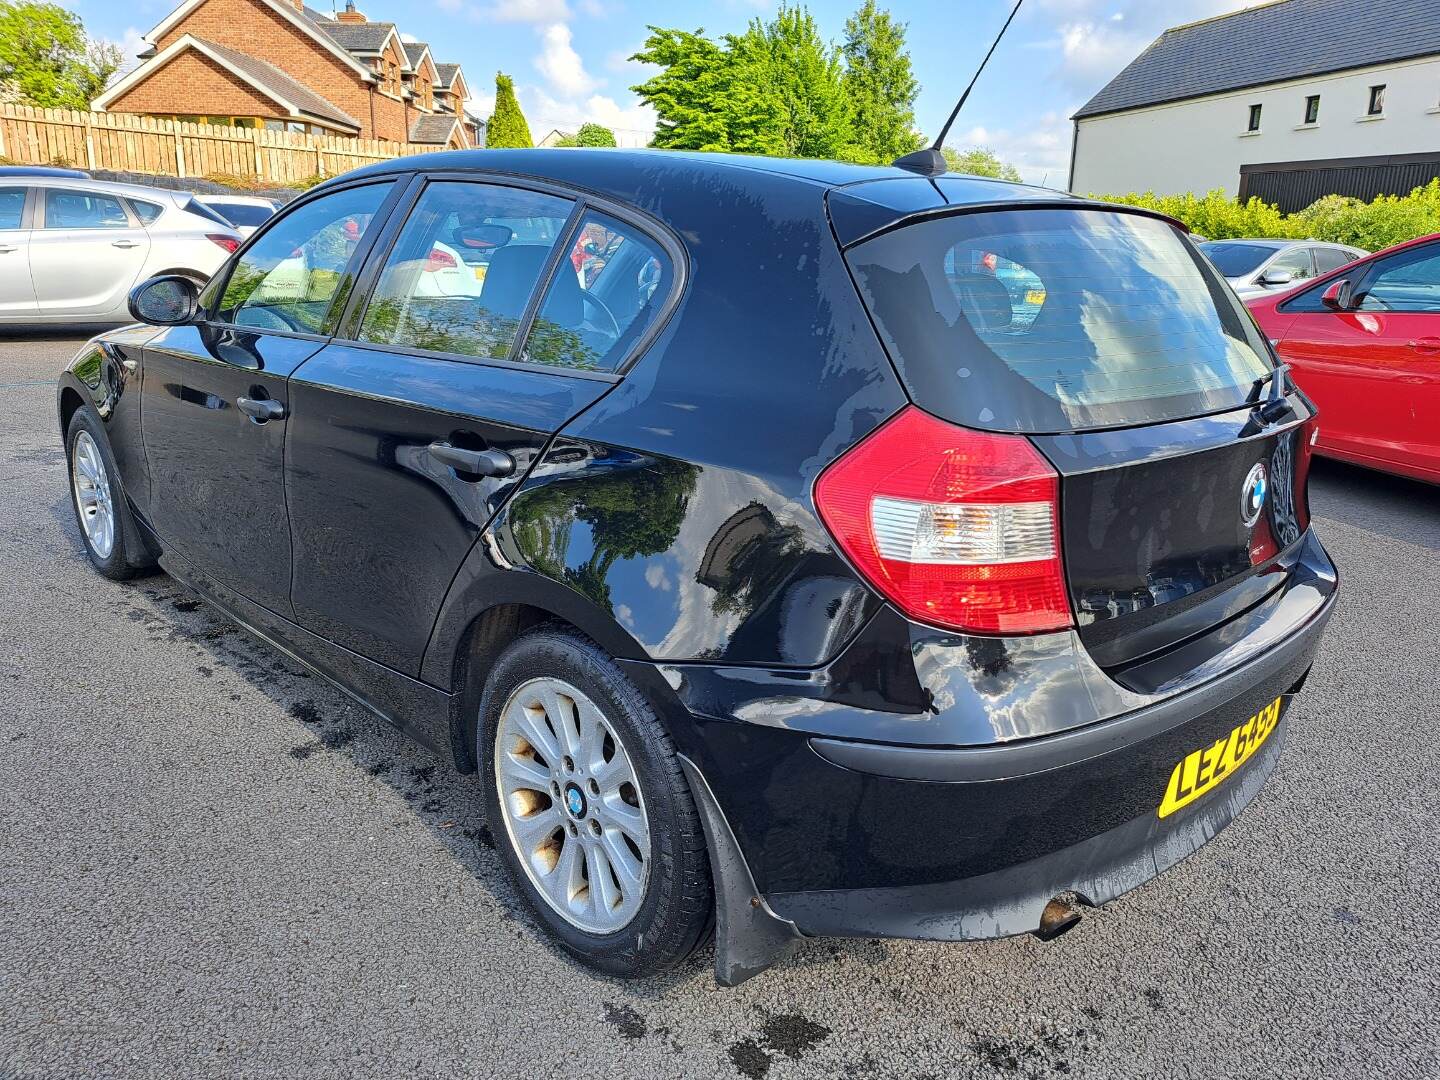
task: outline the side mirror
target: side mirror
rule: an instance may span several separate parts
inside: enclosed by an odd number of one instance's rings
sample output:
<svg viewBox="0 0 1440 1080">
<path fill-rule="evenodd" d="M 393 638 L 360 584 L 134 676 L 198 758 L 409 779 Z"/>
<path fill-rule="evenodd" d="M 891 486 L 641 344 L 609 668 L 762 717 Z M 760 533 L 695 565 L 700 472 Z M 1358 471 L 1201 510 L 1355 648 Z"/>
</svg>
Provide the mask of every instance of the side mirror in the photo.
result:
<svg viewBox="0 0 1440 1080">
<path fill-rule="evenodd" d="M 1334 311 L 1349 311 L 1353 305 L 1353 283 L 1347 279 L 1341 279 L 1331 283 L 1322 294 L 1321 301 L 1324 306 Z"/>
<path fill-rule="evenodd" d="M 161 275 L 146 280 L 132 290 L 128 298 L 129 314 L 139 322 L 162 326 L 180 325 L 194 322 L 199 312 L 199 292 L 192 280 L 178 275 Z"/>
<path fill-rule="evenodd" d="M 1294 280 L 1294 276 L 1291 271 L 1279 269 L 1266 272 L 1260 279 L 1260 284 L 1267 286 L 1278 286 L 1291 284 Z"/>
</svg>

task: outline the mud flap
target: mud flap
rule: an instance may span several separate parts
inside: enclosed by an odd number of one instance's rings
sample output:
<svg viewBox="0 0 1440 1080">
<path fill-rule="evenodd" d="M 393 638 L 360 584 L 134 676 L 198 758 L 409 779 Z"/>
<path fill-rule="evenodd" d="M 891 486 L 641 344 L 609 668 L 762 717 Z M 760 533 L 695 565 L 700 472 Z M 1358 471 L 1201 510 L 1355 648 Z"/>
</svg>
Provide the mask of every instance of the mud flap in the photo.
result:
<svg viewBox="0 0 1440 1080">
<path fill-rule="evenodd" d="M 681 754 L 680 759 L 700 813 L 707 840 L 716 900 L 715 957 L 715 979 L 721 986 L 736 986 L 788 956 L 802 936 L 794 923 L 776 916 L 760 895 L 746 861 L 710 787 L 694 763 Z"/>
</svg>

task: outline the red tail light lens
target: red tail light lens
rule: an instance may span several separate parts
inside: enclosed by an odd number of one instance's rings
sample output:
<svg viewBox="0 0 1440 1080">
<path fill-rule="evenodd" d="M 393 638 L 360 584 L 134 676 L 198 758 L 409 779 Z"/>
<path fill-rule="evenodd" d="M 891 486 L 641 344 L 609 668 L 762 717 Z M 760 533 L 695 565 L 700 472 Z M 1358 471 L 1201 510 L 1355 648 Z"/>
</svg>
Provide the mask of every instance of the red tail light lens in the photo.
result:
<svg viewBox="0 0 1440 1080">
<path fill-rule="evenodd" d="M 457 261 L 451 254 L 438 248 L 432 248 L 427 257 L 424 267 L 425 272 L 435 272 L 445 269 L 453 269 L 457 267 Z"/>
<path fill-rule="evenodd" d="M 816 481 L 815 498 L 820 516 L 843 551 L 865 578 L 908 616 L 946 628 L 989 634 L 1019 634 L 1058 630 L 1073 624 L 1061 561 L 1059 534 L 1059 475 L 1025 438 L 958 428 L 909 405 L 827 468 Z"/>
<path fill-rule="evenodd" d="M 234 253 L 240 245 L 240 241 L 235 237 L 223 234 L 207 234 L 207 239 L 219 246 L 223 248 L 230 253 Z"/>
</svg>

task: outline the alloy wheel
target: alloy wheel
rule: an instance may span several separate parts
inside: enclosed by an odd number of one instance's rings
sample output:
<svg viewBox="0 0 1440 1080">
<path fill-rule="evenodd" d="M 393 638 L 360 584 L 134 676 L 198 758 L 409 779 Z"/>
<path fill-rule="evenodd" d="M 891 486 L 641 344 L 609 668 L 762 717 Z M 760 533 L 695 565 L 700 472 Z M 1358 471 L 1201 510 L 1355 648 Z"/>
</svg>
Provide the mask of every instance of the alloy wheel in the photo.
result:
<svg viewBox="0 0 1440 1080">
<path fill-rule="evenodd" d="M 548 905 L 579 930 L 610 935 L 632 921 L 644 899 L 650 860 L 649 825 L 634 766 L 619 735 L 598 706 L 575 687 L 556 677 L 533 678 L 516 689 L 506 702 L 497 727 L 494 763 L 498 799 L 508 835 L 530 882 Z"/>
<path fill-rule="evenodd" d="M 77 436 L 72 453 L 72 489 L 81 523 L 91 548 L 100 559 L 108 559 L 113 550 L 115 535 L 115 514 L 111 487 L 103 459 L 97 445 L 89 432 L 81 430 Z"/>
</svg>

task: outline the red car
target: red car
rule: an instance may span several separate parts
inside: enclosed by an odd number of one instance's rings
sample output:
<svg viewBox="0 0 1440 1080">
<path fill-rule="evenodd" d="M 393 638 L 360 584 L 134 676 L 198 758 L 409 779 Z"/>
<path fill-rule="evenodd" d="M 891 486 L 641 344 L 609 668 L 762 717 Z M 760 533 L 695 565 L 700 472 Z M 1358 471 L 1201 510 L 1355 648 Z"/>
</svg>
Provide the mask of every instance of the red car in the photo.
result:
<svg viewBox="0 0 1440 1080">
<path fill-rule="evenodd" d="M 1305 287 L 1248 301 L 1248 307 L 1285 362 L 1291 363 L 1294 380 L 1320 408 L 1317 453 L 1349 462 L 1440 484 L 1440 233 L 1395 246 L 1321 276 Z"/>
</svg>

